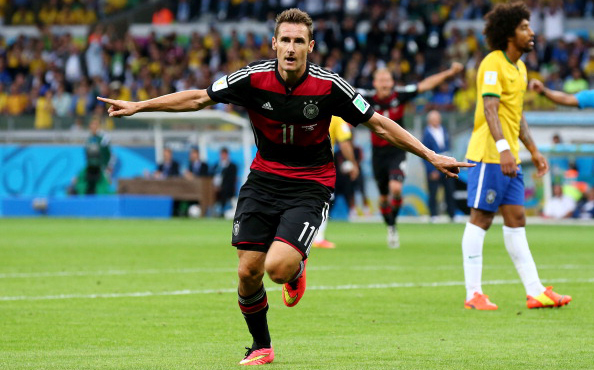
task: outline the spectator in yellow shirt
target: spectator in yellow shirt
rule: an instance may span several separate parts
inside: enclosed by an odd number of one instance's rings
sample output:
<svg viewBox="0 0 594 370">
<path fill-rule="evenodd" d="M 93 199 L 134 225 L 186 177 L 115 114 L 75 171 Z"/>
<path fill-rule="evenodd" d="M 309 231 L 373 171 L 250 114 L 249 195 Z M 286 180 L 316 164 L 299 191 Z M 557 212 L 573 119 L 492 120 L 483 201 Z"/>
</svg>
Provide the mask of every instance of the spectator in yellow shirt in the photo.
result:
<svg viewBox="0 0 594 370">
<path fill-rule="evenodd" d="M 35 24 L 35 17 L 33 12 L 25 7 L 20 7 L 20 8 L 16 10 L 13 14 L 11 21 L 12 25 L 31 25 Z"/>
<path fill-rule="evenodd" d="M 27 95 L 19 91 L 18 85 L 15 83 L 10 87 L 10 91 L 7 97 L 6 102 L 6 111 L 9 115 L 13 116 L 17 116 L 22 114 L 27 107 L 28 103 L 28 99 Z"/>
<path fill-rule="evenodd" d="M 50 88 L 44 88 L 41 92 L 42 96 L 37 99 L 35 110 L 35 129 L 50 129 L 53 125 L 53 109 L 52 100 L 53 94 Z"/>
</svg>

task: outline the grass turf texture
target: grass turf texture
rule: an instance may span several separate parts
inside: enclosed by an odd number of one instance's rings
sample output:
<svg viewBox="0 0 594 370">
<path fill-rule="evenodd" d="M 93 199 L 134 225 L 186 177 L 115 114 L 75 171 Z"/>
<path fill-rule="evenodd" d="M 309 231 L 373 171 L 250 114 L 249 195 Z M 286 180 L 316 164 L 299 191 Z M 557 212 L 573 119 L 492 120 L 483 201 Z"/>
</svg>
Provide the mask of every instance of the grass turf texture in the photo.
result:
<svg viewBox="0 0 594 370">
<path fill-rule="evenodd" d="M 296 308 L 284 308 L 279 287 L 265 278 L 270 305 L 269 322 L 276 354 L 275 362 L 265 368 L 278 369 L 593 369 L 594 297 L 593 227 L 537 225 L 528 226 L 528 237 L 542 280 L 554 281 L 556 291 L 574 296 L 574 300 L 567 308 L 534 310 L 525 309 L 525 293 L 502 242 L 501 225 L 494 225 L 485 242 L 483 281 L 494 281 L 483 289 L 500 308 L 494 312 L 467 311 L 463 308 L 464 292 L 460 242 L 464 224 L 403 224 L 400 228 L 402 248 L 389 251 L 385 244 L 385 226 L 378 224 L 330 223 L 327 234 L 339 247 L 334 250 L 312 250 L 308 267 L 308 292 Z M 183 220 L 155 221 L 40 219 L 1 219 L 0 224 L 0 369 L 235 369 L 251 340 L 236 302 L 236 254 L 229 244 L 232 223 L 218 220 Z"/>
</svg>

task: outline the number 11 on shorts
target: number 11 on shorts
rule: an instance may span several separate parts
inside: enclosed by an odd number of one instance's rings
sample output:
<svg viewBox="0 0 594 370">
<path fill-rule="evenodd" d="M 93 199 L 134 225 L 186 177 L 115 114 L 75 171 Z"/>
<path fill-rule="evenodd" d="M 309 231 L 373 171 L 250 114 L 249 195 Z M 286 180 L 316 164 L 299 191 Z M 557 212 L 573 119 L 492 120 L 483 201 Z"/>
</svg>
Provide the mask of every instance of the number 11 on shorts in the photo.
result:
<svg viewBox="0 0 594 370">
<path fill-rule="evenodd" d="M 309 227 L 310 231 L 309 234 L 304 244 L 305 246 L 309 245 L 311 239 L 314 234 L 316 229 L 315 226 L 308 226 L 311 224 L 308 222 L 304 222 L 304 227 L 298 239 L 299 242 L 301 242 L 306 233 Z"/>
</svg>

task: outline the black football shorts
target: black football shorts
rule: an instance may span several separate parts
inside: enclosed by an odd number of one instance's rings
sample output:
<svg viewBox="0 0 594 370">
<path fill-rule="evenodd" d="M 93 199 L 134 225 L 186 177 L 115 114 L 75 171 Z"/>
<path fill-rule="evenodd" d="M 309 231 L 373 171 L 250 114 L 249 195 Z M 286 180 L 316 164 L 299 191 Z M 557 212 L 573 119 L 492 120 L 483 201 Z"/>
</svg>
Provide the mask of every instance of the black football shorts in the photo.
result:
<svg viewBox="0 0 594 370">
<path fill-rule="evenodd" d="M 307 259 L 314 239 L 322 222 L 328 217 L 329 204 L 322 200 L 314 198 L 301 199 L 288 196 L 283 199 L 250 189 L 241 189 L 239 196 L 232 231 L 232 245 L 241 250 L 245 250 L 267 252 L 273 241 L 279 241 L 287 244 L 297 250 L 302 255 L 303 260 Z"/>
<path fill-rule="evenodd" d="M 404 154 L 395 155 L 383 154 L 378 154 L 374 153 L 373 158 L 373 167 L 374 175 L 379 191 L 381 195 L 389 195 L 389 180 L 395 180 L 403 183 L 405 179 L 406 163 L 406 158 Z"/>
</svg>

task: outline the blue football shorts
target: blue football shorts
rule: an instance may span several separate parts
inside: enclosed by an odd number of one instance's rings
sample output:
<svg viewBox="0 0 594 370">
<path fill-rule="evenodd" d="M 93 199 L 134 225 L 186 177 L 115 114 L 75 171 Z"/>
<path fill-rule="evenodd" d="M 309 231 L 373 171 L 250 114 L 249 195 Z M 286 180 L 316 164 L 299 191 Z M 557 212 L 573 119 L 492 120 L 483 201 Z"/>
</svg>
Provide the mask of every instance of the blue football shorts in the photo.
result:
<svg viewBox="0 0 594 370">
<path fill-rule="evenodd" d="M 520 165 L 516 178 L 507 177 L 502 173 L 500 164 L 496 164 L 477 162 L 471 160 L 467 161 L 477 166 L 469 168 L 468 179 L 468 194 L 467 203 L 468 207 L 482 210 L 490 212 L 496 212 L 501 205 L 524 205 L 524 186 L 522 169 Z"/>
</svg>

